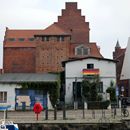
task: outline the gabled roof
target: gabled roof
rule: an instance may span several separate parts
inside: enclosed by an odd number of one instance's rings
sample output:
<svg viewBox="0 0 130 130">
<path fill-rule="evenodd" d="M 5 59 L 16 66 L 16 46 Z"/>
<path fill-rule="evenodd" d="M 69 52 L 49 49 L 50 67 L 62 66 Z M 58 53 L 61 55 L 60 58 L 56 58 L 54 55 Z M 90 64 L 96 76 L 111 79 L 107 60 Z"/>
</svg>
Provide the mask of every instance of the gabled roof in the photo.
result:
<svg viewBox="0 0 130 130">
<path fill-rule="evenodd" d="M 31 38 L 35 36 L 33 35 L 69 35 L 71 34 L 67 33 L 62 29 L 55 24 L 53 24 L 51 25 L 45 29 L 43 30 L 20 30 L 14 29 L 16 30 L 12 29 L 8 29 L 7 27 L 6 31 L 5 36 L 7 38 Z"/>
<path fill-rule="evenodd" d="M 94 42 L 87 45 L 90 47 L 91 51 L 91 55 L 89 56 L 96 57 L 103 58 L 103 57 L 100 52 L 100 48 L 96 45 L 96 42 L 95 44 Z"/>
<path fill-rule="evenodd" d="M 72 49 L 81 45 L 83 45 L 85 47 L 90 49 L 90 54 L 88 56 L 96 57 L 103 58 L 103 57 L 100 52 L 100 48 L 97 46 L 95 42 L 92 42 L 88 44 L 87 43 L 83 44 L 78 44 L 72 43 L 71 45 L 71 49 Z M 70 57 L 76 57 L 78 56 L 73 56 L 73 55 Z"/>
<path fill-rule="evenodd" d="M 42 74 L 38 73 L 4 73 L 6 74 L 1 74 L 0 77 L 0 83 L 14 83 L 29 82 L 54 82 L 58 80 L 58 78 L 57 74 L 52 74 L 46 73 Z"/>
<path fill-rule="evenodd" d="M 101 60 L 108 61 L 116 63 L 118 61 L 114 60 L 105 58 L 101 58 L 97 57 L 87 56 L 88 57 L 78 58 L 70 59 L 66 61 L 64 61 L 62 62 L 63 66 L 67 63 L 70 62 L 79 61 L 87 59 L 92 59 Z"/>
</svg>

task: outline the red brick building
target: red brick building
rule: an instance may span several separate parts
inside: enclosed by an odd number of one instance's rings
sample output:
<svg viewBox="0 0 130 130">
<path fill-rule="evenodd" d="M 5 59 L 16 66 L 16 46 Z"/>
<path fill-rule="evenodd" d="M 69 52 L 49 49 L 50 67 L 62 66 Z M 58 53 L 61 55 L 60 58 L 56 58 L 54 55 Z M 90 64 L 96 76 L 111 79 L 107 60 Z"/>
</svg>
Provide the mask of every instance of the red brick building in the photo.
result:
<svg viewBox="0 0 130 130">
<path fill-rule="evenodd" d="M 63 70 L 61 63 L 62 61 L 70 59 L 70 58 L 81 57 L 91 56 L 96 57 L 102 57 L 102 56 L 99 49 L 96 44 L 97 43 L 91 43 L 89 39 L 89 33 L 90 29 L 89 26 L 89 22 L 85 22 L 85 16 L 81 16 L 81 10 L 77 8 L 77 3 L 75 2 L 67 2 L 66 5 L 65 9 L 62 9 L 62 12 L 61 16 L 58 16 L 58 22 L 56 22 L 51 25 L 45 29 L 37 30 L 14 30 L 7 28 L 6 29 L 4 41 L 4 53 L 3 62 L 4 72 L 7 73 L 33 73 L 54 72 L 59 72 Z"/>
<path fill-rule="evenodd" d="M 116 66 L 116 70 L 117 84 L 119 88 L 120 94 L 121 96 L 122 94 L 121 90 L 123 85 L 124 89 L 123 95 L 127 97 L 130 96 L 129 84 L 129 80 L 128 79 L 124 80 L 119 79 L 121 78 L 121 73 L 123 65 L 125 55 L 126 49 L 127 48 L 121 48 L 121 47 L 118 41 L 117 42 L 117 43 L 115 47 L 115 51 L 113 53 L 113 59 L 117 61 Z"/>
</svg>

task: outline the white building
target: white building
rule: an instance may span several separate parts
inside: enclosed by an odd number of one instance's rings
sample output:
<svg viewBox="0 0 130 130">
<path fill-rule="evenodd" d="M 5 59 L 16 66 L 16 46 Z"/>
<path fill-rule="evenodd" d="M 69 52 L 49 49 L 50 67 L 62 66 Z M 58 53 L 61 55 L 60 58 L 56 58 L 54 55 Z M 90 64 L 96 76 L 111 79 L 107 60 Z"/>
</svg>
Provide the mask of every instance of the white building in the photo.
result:
<svg viewBox="0 0 130 130">
<path fill-rule="evenodd" d="M 23 108 L 26 110 L 32 110 L 35 103 L 36 102 L 40 102 L 43 106 L 44 108 L 48 107 L 48 109 L 52 109 L 52 107 L 47 91 L 43 91 L 45 90 L 41 88 L 39 89 L 35 88 L 35 86 L 29 89 L 24 89 L 21 84 L 24 83 L 31 83 L 52 82 L 57 82 L 58 78 L 59 77 L 55 74 L 45 74 L 27 73 L 6 73 L 4 74 L 0 74 L 0 107 L 5 106 L 11 106 L 7 109 L 12 110 L 22 110 Z M 43 85 L 42 87 L 44 87 Z"/>
<path fill-rule="evenodd" d="M 98 71 L 101 83 L 100 89 L 99 87 L 99 92 L 101 93 L 105 93 L 107 88 L 110 86 L 110 82 L 113 81 L 116 83 L 116 61 L 110 59 L 100 58 L 91 57 L 88 57 L 84 58 L 74 59 L 63 62 L 65 69 L 65 79 L 66 93 L 65 98 L 66 104 L 73 104 L 74 98 L 74 89 L 75 83 L 80 86 L 77 91 L 79 92 L 83 91 L 81 89 L 80 83 L 82 82 L 83 78 L 83 70 L 87 71 L 88 75 L 89 73 L 89 71 L 92 70 L 91 72 L 93 73 L 97 73 Z M 80 96 L 82 95 L 77 95 Z"/>
</svg>

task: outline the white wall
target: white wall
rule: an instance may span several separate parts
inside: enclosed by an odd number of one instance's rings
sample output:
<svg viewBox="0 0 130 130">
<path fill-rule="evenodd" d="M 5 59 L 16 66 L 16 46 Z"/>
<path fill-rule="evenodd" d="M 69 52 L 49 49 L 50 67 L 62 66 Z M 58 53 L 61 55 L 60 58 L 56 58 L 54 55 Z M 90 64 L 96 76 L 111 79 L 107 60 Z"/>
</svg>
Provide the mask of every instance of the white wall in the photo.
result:
<svg viewBox="0 0 130 130">
<path fill-rule="evenodd" d="M 15 88 L 19 88 L 21 87 L 15 84 L 0 84 L 0 91 L 6 91 L 7 93 L 7 103 L 0 103 L 0 105 L 11 105 L 11 109 L 10 107 L 9 110 L 15 110 Z"/>
<path fill-rule="evenodd" d="M 75 81 L 75 77 L 77 77 L 77 82 L 78 82 L 82 81 L 82 77 L 83 77 L 82 71 L 83 69 L 87 69 L 87 64 L 94 64 L 94 67 L 95 69 L 98 68 L 100 72 L 100 78 L 103 83 L 103 92 L 106 92 L 106 89 L 110 86 L 110 82 L 113 80 L 116 84 L 116 64 L 114 62 L 105 60 L 100 60 L 89 58 L 90 59 L 85 59 L 83 60 L 70 62 L 66 63 L 65 67 L 66 87 L 66 103 L 73 103 L 73 82 Z"/>
<path fill-rule="evenodd" d="M 7 109 L 10 110 L 15 110 L 15 95 L 16 97 L 15 92 L 15 88 L 20 88 L 22 87 L 15 84 L 0 84 L 0 91 L 2 91 L 3 93 L 3 91 L 7 92 L 7 103 L 0 103 L 0 107 L 1 106 L 5 105 L 3 106 L 11 105 L 11 108 Z M 48 102 L 47 106 L 48 104 L 48 109 L 53 109 L 52 105 L 51 104 L 49 96 L 47 94 L 48 98 L 47 104 Z"/>
</svg>

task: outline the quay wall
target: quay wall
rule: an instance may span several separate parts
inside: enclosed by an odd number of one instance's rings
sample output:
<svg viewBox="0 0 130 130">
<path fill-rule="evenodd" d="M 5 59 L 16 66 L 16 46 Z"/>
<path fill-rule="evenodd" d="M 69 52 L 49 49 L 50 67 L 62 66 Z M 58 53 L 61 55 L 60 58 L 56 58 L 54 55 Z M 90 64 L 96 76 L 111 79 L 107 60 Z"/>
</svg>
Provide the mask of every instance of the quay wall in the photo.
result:
<svg viewBox="0 0 130 130">
<path fill-rule="evenodd" d="M 82 123 L 75 124 L 71 123 L 57 124 L 46 124 L 38 123 L 34 123 L 32 124 L 18 124 L 19 126 L 19 130 L 130 130 L 125 123 L 102 123 L 100 124 L 101 123 L 87 124 L 80 124 Z"/>
</svg>

